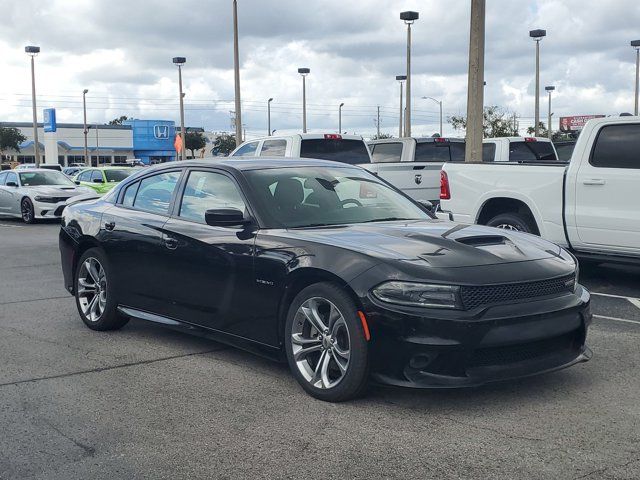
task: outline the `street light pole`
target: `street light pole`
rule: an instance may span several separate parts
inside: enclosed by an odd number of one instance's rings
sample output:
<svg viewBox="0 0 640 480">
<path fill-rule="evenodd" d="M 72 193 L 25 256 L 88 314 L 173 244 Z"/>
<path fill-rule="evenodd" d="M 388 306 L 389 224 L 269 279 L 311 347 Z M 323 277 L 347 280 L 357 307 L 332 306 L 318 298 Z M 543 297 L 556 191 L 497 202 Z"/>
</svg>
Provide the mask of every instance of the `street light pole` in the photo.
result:
<svg viewBox="0 0 640 480">
<path fill-rule="evenodd" d="M 639 105 L 640 83 L 640 40 L 634 40 L 630 42 L 631 46 L 635 48 L 636 52 L 636 67 L 635 90 L 635 100 L 634 115 L 639 116 Z"/>
<path fill-rule="evenodd" d="M 181 133 L 182 146 L 180 154 L 180 159 L 184 161 L 186 158 L 186 137 L 184 117 L 184 96 L 182 82 L 182 77 L 181 70 L 182 66 L 186 63 L 186 57 L 173 57 L 173 63 L 178 66 L 179 78 L 179 91 L 180 103 L 179 101 L 180 109 Z"/>
<path fill-rule="evenodd" d="M 552 140 L 552 131 L 551 124 L 552 120 L 551 103 L 552 92 L 555 90 L 555 86 L 546 86 L 545 89 L 548 93 L 548 124 L 547 122 L 548 138 L 550 140 Z"/>
<path fill-rule="evenodd" d="M 36 167 L 39 167 L 40 163 L 40 157 L 37 124 L 36 90 L 35 89 L 35 71 L 34 58 L 40 51 L 40 47 L 36 46 L 26 46 L 25 51 L 31 58 L 31 69 L 32 91 L 32 108 L 34 140 L 34 158 Z"/>
<path fill-rule="evenodd" d="M 534 39 L 536 43 L 535 82 L 535 112 L 534 135 L 536 138 L 539 134 L 539 125 L 540 121 L 539 108 L 540 84 L 539 77 L 539 45 L 542 38 L 546 36 L 546 30 L 538 29 L 529 31 L 529 36 Z"/>
<path fill-rule="evenodd" d="M 484 76 L 485 26 L 485 14 L 486 0 L 471 0 L 470 35 L 468 77 L 467 117 L 465 162 L 479 162 L 482 158 L 483 126 Z"/>
<path fill-rule="evenodd" d="M 442 101 L 440 101 L 432 97 L 427 96 L 423 96 L 422 98 L 431 100 L 435 102 L 439 105 L 439 132 L 441 138 L 443 135 L 443 112 Z"/>
<path fill-rule="evenodd" d="M 344 105 L 344 103 L 340 103 L 339 108 L 339 124 L 338 133 L 341 134 L 342 134 L 342 108 Z"/>
<path fill-rule="evenodd" d="M 419 12 L 411 11 L 400 12 L 400 18 L 407 26 L 407 53 L 406 62 L 407 66 L 406 81 L 406 102 L 405 125 L 405 136 L 410 137 L 411 135 L 411 26 L 419 17 Z"/>
<path fill-rule="evenodd" d="M 237 0 L 233 0 L 233 19 L 234 41 L 234 73 L 235 95 L 235 127 L 236 147 L 242 143 L 242 129 L 241 108 L 240 85 L 239 56 L 238 33 L 237 8 Z"/>
<path fill-rule="evenodd" d="M 86 94 L 88 93 L 88 89 L 83 89 L 83 128 L 84 140 L 84 157 L 86 166 L 90 166 L 88 152 L 88 145 L 87 138 L 88 132 L 87 125 L 86 102 Z"/>
<path fill-rule="evenodd" d="M 301 74 L 303 82 L 303 133 L 307 133 L 306 112 L 306 77 L 310 72 L 310 68 L 298 68 L 298 73 Z"/>
<path fill-rule="evenodd" d="M 407 75 L 397 75 L 395 80 L 399 81 L 400 88 L 399 95 L 400 104 L 399 105 L 399 137 L 403 137 L 403 81 L 407 80 Z"/>
<path fill-rule="evenodd" d="M 273 100 L 273 98 L 269 98 L 267 103 L 268 111 L 268 127 L 267 132 L 268 130 L 268 136 L 271 136 L 271 116 L 270 105 Z"/>
</svg>

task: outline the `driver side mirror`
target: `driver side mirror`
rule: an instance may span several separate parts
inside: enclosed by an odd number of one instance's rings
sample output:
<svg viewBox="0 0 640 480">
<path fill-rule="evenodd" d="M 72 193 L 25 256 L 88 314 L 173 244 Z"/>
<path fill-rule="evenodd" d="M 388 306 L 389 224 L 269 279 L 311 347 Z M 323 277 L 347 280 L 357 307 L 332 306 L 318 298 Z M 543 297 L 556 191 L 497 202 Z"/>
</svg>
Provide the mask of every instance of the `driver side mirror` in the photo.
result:
<svg viewBox="0 0 640 480">
<path fill-rule="evenodd" d="M 12 181 L 7 181 L 9 182 L 6 182 L 5 186 L 10 187 L 18 187 L 18 184 L 16 182 Z"/>
<path fill-rule="evenodd" d="M 73 182 L 77 185 L 81 185 L 81 182 L 77 180 L 76 180 Z"/>
<path fill-rule="evenodd" d="M 428 210 L 428 211 L 433 212 L 434 208 L 433 203 L 427 200 L 416 200 L 419 204 Z"/>
<path fill-rule="evenodd" d="M 220 209 L 210 209 L 205 212 L 205 221 L 207 225 L 224 227 L 243 226 L 250 224 L 251 220 L 244 217 L 244 214 L 241 210 L 233 208 L 222 208 Z"/>
</svg>

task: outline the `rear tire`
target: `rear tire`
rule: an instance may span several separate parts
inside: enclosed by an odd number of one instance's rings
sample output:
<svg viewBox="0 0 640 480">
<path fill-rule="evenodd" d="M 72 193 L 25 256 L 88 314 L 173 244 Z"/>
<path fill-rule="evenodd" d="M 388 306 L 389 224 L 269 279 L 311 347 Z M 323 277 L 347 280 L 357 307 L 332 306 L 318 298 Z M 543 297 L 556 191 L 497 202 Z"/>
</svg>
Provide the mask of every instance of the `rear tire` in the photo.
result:
<svg viewBox="0 0 640 480">
<path fill-rule="evenodd" d="M 495 216 L 486 223 L 487 226 L 509 230 L 535 234 L 535 229 L 531 220 L 519 214 L 513 213 L 504 213 Z"/>
<path fill-rule="evenodd" d="M 320 400 L 331 402 L 340 402 L 359 397 L 367 387 L 369 367 L 367 342 L 362 324 L 355 303 L 343 288 L 327 281 L 308 286 L 295 297 L 289 308 L 285 329 L 285 347 L 287 359 L 293 375 L 307 393 Z"/>
<path fill-rule="evenodd" d="M 91 329 L 99 331 L 117 330 L 128 322 L 129 318 L 121 314 L 117 309 L 118 305 L 107 258 L 103 251 L 97 248 L 91 248 L 81 256 L 76 268 L 74 288 L 77 308 L 81 318 L 85 325 Z"/>
</svg>

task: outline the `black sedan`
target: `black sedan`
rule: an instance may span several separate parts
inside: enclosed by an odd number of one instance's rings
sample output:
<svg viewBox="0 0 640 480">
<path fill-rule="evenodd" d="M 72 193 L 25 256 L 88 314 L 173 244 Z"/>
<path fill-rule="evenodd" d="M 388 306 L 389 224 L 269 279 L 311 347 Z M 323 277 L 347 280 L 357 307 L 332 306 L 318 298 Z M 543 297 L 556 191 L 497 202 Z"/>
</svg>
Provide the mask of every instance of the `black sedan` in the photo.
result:
<svg viewBox="0 0 640 480">
<path fill-rule="evenodd" d="M 448 387 L 471 386 L 555 370 L 588 360 L 592 354 L 584 343 L 591 320 L 589 293 L 579 284 L 576 258 L 560 247 L 531 235 L 474 225 L 462 225 L 435 219 L 424 205 L 415 202 L 374 175 L 357 167 L 320 160 L 259 158 L 216 162 L 179 162 L 146 169 L 126 179 L 100 200 L 76 204 L 65 209 L 59 238 L 65 287 L 75 296 L 80 317 L 89 328 L 100 331 L 120 328 L 132 317 L 205 336 L 275 359 L 287 360 L 296 379 L 308 393 L 323 400 L 342 401 L 361 394 L 370 378 L 381 383 L 415 387 Z"/>
</svg>

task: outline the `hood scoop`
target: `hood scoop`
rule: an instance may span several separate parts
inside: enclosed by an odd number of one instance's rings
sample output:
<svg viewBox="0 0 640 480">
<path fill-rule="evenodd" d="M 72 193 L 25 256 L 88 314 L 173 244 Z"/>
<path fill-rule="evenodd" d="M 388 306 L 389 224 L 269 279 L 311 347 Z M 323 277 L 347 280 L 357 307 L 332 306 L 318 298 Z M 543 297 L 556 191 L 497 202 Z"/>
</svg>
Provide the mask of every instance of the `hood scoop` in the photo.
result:
<svg viewBox="0 0 640 480">
<path fill-rule="evenodd" d="M 58 187 L 62 190 L 74 190 L 77 188 L 75 187 Z"/>
<path fill-rule="evenodd" d="M 506 237 L 499 235 L 486 235 L 482 236 L 476 236 L 464 237 L 455 239 L 456 242 L 464 244 L 469 246 L 476 247 L 481 247 L 499 245 L 505 245 L 508 241 Z"/>
</svg>

